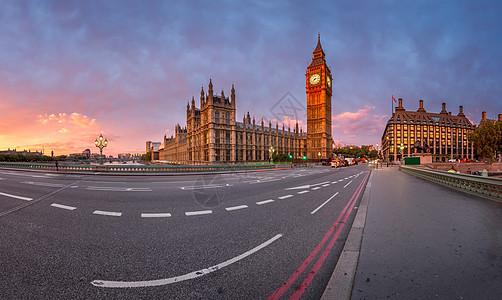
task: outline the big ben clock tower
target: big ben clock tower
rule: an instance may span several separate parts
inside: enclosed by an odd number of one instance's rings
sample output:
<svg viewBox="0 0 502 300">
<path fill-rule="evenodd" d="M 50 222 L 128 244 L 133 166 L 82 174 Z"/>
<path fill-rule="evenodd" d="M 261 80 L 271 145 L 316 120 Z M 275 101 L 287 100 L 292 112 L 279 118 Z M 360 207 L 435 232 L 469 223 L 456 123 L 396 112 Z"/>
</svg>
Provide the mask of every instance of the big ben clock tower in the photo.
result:
<svg viewBox="0 0 502 300">
<path fill-rule="evenodd" d="M 327 159 L 331 157 L 332 149 L 331 120 L 332 77 L 331 72 L 326 63 L 325 58 L 325 54 L 321 46 L 320 39 L 320 35 L 318 35 L 318 42 L 316 47 L 313 52 L 312 63 L 307 67 L 306 76 L 307 112 L 307 159 Z"/>
</svg>

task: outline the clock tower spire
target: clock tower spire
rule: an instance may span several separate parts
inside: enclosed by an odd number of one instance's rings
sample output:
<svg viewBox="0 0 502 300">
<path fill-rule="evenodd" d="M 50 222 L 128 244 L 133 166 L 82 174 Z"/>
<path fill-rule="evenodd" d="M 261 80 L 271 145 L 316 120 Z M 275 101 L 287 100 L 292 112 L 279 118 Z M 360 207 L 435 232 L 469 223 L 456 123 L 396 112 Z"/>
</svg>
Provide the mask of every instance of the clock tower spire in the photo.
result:
<svg viewBox="0 0 502 300">
<path fill-rule="evenodd" d="M 331 111 L 332 93 L 332 77 L 331 72 L 325 60 L 325 54 L 320 41 L 320 34 L 318 34 L 318 41 L 313 53 L 312 61 L 307 68 L 306 75 L 307 111 L 307 158 L 311 160 L 322 159 L 328 159 L 331 157 L 332 149 L 331 120 L 332 110 Z"/>
</svg>

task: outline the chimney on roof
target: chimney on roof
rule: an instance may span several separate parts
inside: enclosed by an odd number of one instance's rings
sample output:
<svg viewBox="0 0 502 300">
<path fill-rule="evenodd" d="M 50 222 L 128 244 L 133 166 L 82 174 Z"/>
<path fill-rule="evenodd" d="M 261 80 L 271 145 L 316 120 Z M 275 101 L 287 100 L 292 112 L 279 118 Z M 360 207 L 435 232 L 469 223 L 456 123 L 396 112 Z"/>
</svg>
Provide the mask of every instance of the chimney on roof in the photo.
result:
<svg viewBox="0 0 502 300">
<path fill-rule="evenodd" d="M 498 114 L 498 121 L 502 121 L 502 114 Z"/>
<path fill-rule="evenodd" d="M 398 107 L 402 107 L 402 100 L 403 102 L 402 98 L 400 98 L 398 99 L 399 103 Z"/>
<path fill-rule="evenodd" d="M 423 107 L 423 100 L 419 100 L 419 110 L 418 108 L 417 112 L 426 112 L 424 108 Z"/>
<path fill-rule="evenodd" d="M 486 120 L 486 113 L 484 110 L 482 113 L 482 120 Z"/>
<path fill-rule="evenodd" d="M 459 112 L 458 116 L 465 117 L 464 113 L 463 112 L 463 106 L 459 106 Z"/>
<path fill-rule="evenodd" d="M 446 103 L 442 103 L 442 112 L 441 110 L 440 114 L 447 114 L 446 107 Z"/>
</svg>

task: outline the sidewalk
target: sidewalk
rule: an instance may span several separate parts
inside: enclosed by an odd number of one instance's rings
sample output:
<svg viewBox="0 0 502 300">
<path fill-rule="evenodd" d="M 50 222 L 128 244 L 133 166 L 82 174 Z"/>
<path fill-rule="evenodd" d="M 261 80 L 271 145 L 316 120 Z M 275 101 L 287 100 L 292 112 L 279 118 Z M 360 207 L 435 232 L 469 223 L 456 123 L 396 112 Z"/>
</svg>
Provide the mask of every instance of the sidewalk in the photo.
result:
<svg viewBox="0 0 502 300">
<path fill-rule="evenodd" d="M 502 204 L 461 193 L 401 172 L 397 167 L 373 170 L 352 229 L 341 257 L 323 297 L 327 299 L 348 299 L 351 292 L 351 299 L 502 299 Z M 357 232 L 364 230 L 359 250 L 352 241 L 357 241 Z M 350 262 L 355 273 L 352 290 L 350 292 Z M 351 239 L 352 231 L 356 237 Z"/>
</svg>

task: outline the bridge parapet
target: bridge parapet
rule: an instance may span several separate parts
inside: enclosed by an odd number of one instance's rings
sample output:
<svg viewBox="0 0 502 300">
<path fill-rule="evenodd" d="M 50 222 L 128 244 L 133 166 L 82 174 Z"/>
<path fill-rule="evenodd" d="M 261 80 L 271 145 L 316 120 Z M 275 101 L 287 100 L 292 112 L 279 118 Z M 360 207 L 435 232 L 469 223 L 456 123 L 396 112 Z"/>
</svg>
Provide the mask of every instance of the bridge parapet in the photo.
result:
<svg viewBox="0 0 502 300">
<path fill-rule="evenodd" d="M 402 165 L 399 170 L 419 177 L 469 194 L 497 201 L 502 203 L 502 179 L 498 178 L 486 177 L 457 173 L 453 173 L 444 171 L 427 169 L 420 167 L 411 167 Z"/>
<path fill-rule="evenodd" d="M 28 170 L 37 170 L 67 172 L 92 173 L 100 172 L 109 173 L 139 174 L 148 173 L 194 173 L 225 172 L 255 170 L 282 169 L 290 167 L 292 165 L 259 164 L 237 165 L 199 165 L 195 166 L 179 165 L 95 165 L 81 164 L 59 163 L 56 167 L 56 163 L 35 163 L 13 162 L 0 162 L 0 167 L 7 168 L 12 168 Z"/>
</svg>

